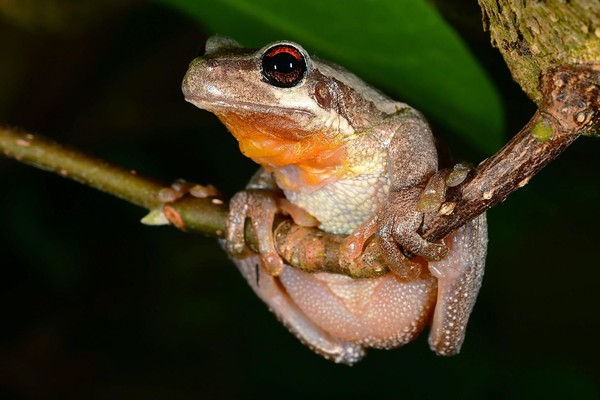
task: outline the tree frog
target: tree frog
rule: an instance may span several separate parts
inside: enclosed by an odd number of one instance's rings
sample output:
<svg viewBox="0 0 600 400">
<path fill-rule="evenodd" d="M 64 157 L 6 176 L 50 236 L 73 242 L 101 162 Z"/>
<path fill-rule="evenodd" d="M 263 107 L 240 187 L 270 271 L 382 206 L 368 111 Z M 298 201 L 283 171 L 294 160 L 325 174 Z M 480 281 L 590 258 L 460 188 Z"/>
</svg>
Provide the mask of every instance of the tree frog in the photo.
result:
<svg viewBox="0 0 600 400">
<path fill-rule="evenodd" d="M 456 231 L 440 243 L 430 243 L 419 235 L 432 212 L 425 212 L 418 204 L 428 183 L 438 172 L 438 155 L 431 130 L 421 114 L 406 104 L 392 100 L 338 65 L 312 57 L 298 44 L 288 41 L 274 42 L 257 51 L 245 49 L 228 37 L 213 37 L 207 41 L 204 55 L 192 60 L 181 87 L 187 101 L 216 115 L 237 139 L 241 152 L 261 166 L 246 188 L 232 198 L 225 247 L 249 285 L 288 329 L 314 351 L 335 362 L 352 364 L 361 359 L 367 348 L 389 349 L 409 343 L 429 324 L 429 346 L 439 355 L 458 354 L 464 338 L 466 325 L 482 281 L 487 243 L 486 216 L 480 216 Z M 307 273 L 285 264 L 275 250 L 272 229 L 276 213 L 290 214 L 296 223 L 347 236 L 340 248 L 340 262 L 352 263 L 369 241 L 377 240 L 391 272 L 377 278 L 359 279 L 332 273 Z M 244 241 L 244 226 L 248 219 L 259 240 L 258 253 L 250 251 Z"/>
</svg>

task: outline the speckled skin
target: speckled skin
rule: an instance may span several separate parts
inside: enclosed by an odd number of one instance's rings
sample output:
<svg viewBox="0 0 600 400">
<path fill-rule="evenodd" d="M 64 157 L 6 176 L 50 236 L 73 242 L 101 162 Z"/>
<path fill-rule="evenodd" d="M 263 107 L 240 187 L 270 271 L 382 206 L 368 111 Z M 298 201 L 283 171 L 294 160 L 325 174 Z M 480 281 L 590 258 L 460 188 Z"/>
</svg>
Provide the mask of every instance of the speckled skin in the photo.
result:
<svg viewBox="0 0 600 400">
<path fill-rule="evenodd" d="M 337 362 L 352 364 L 362 357 L 366 347 L 390 348 L 409 343 L 432 320 L 430 346 L 440 355 L 450 355 L 458 352 L 463 340 L 466 325 L 481 283 L 487 240 L 485 217 L 478 218 L 457 231 L 446 241 L 450 252 L 443 258 L 447 246 L 424 241 L 418 233 L 423 221 L 423 214 L 416 209 L 419 196 L 428 180 L 437 170 L 437 155 L 431 131 L 422 116 L 407 105 L 389 99 L 340 67 L 309 57 L 301 47 L 291 42 L 278 43 L 292 46 L 302 53 L 307 65 L 307 75 L 294 87 L 283 88 L 270 85 L 261 75 L 261 57 L 272 45 L 257 51 L 245 50 L 230 39 L 217 37 L 208 41 L 206 54 L 191 63 L 182 85 L 186 100 L 217 115 L 239 141 L 242 152 L 265 168 L 249 184 L 249 190 L 232 197 L 227 240 L 224 245 L 255 292 L 297 337 L 318 353 Z M 271 226 L 281 192 L 288 201 L 317 218 L 322 230 L 359 237 L 359 231 L 375 227 L 375 236 L 390 267 L 408 262 L 400 247 L 429 261 L 426 268 L 410 278 L 391 273 L 378 278 L 363 280 L 325 273 L 309 274 L 285 265 L 274 250 Z M 251 252 L 244 246 L 243 231 L 245 220 L 249 217 L 259 240 L 260 256 Z"/>
<path fill-rule="evenodd" d="M 378 138 L 372 132 L 380 132 L 376 130 L 369 130 L 362 133 L 357 134 L 347 142 L 348 164 L 353 165 L 343 178 L 327 183 L 321 187 L 309 190 L 284 190 L 286 198 L 307 211 L 321 222 L 319 227 L 328 232 L 343 234 L 349 234 L 358 226 L 368 219 L 388 197 L 390 179 L 387 172 L 387 161 L 390 138 Z"/>
</svg>

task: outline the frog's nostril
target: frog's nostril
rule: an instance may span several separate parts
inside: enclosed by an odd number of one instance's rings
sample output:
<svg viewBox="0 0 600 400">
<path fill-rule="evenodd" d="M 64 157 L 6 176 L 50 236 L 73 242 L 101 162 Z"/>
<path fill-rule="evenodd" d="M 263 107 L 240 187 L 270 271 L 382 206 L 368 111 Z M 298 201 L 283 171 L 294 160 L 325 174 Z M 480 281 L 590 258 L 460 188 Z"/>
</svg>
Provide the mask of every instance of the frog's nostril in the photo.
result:
<svg viewBox="0 0 600 400">
<path fill-rule="evenodd" d="M 215 59 L 208 59 L 201 57 L 197 57 L 190 63 L 189 70 L 193 70 L 197 73 L 203 73 L 210 72 L 220 65 L 219 61 Z"/>
<path fill-rule="evenodd" d="M 205 60 L 205 64 L 207 69 L 212 69 L 218 67 L 219 63 L 219 61 L 215 59 L 207 59 L 209 60 Z"/>
</svg>

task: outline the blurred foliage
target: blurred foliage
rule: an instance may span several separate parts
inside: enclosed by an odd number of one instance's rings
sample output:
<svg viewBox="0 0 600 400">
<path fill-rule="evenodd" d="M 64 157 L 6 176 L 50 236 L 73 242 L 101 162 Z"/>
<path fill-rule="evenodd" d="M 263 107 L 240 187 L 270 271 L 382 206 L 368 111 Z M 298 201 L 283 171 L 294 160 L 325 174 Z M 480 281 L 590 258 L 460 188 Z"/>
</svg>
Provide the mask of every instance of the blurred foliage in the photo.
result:
<svg viewBox="0 0 600 400">
<path fill-rule="evenodd" d="M 0 337 L 0 399 L 62 398 L 142 398 L 146 399 L 253 398 L 272 393 L 291 398 L 303 397 L 458 398 L 599 398 L 600 369 L 596 344 L 600 321 L 596 283 L 599 279 L 596 238 L 600 217 L 595 210 L 600 200 L 596 161 L 598 141 L 583 137 L 528 185 L 489 213 L 490 245 L 486 276 L 461 355 L 447 359 L 434 356 L 427 347 L 425 335 L 406 347 L 391 351 L 372 351 L 363 362 L 352 368 L 337 366 L 314 355 L 283 328 L 252 293 L 214 240 L 181 233 L 169 228 L 150 228 L 137 223 L 143 211 L 106 195 L 12 161 L 0 159 L 0 258 L 4 275 L 0 285 L 0 313 L 4 316 Z M 27 128 L 169 182 L 178 176 L 202 183 L 213 183 L 230 195 L 243 186 L 256 167 L 239 153 L 235 141 L 214 117 L 182 101 L 180 81 L 189 63 L 213 29 L 162 5 L 142 3 L 101 14 L 89 28 L 67 33 L 26 29 L 0 19 L 0 119 L 8 124 Z M 508 116 L 505 140 L 527 122 L 535 107 L 513 82 L 497 52 L 489 47 L 487 34 L 472 28 L 479 17 L 474 2 L 453 1 L 455 13 L 445 14 L 498 87 Z M 477 161 L 482 157 L 440 123 L 436 129 L 457 156 Z M 289 3 L 294 11 L 301 3 Z M 265 27 L 252 22 L 257 31 Z"/>
<path fill-rule="evenodd" d="M 72 34 L 78 31 L 88 29 L 103 20 L 109 15 L 122 11 L 141 0 L 80 0 L 76 1 L 68 0 L 0 0 L 0 14 L 7 20 L 27 30 L 58 34 Z"/>
<path fill-rule="evenodd" d="M 388 1 L 357 0 L 346 2 L 339 0 L 325 2 L 318 0 L 306 0 L 296 5 L 276 0 L 223 0 L 208 2 L 189 0 L 161 0 L 188 13 L 209 28 L 211 32 L 236 38 L 245 46 L 259 48 L 270 42 L 284 38 L 296 41 L 321 57 L 339 63 L 369 82 L 406 101 L 449 128 L 484 153 L 495 151 L 500 146 L 503 129 L 503 114 L 500 99 L 491 81 L 460 38 L 426 0 Z"/>
</svg>

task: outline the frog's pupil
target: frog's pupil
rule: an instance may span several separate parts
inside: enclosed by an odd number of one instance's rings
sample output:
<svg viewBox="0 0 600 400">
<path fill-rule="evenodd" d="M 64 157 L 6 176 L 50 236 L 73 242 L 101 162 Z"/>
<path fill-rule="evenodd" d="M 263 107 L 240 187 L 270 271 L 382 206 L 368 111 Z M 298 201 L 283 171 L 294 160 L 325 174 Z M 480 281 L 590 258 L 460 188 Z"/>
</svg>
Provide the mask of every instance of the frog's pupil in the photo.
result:
<svg viewBox="0 0 600 400">
<path fill-rule="evenodd" d="M 296 60 L 292 54 L 286 53 L 279 53 L 269 60 L 274 70 L 278 72 L 284 73 L 288 73 L 294 70 L 294 65 Z"/>
<path fill-rule="evenodd" d="M 262 63 L 262 72 L 264 80 L 270 84 L 279 87 L 291 87 L 296 85 L 301 81 L 305 74 L 307 69 L 305 60 L 301 52 L 297 49 L 289 45 L 278 45 L 267 50 L 263 56 Z"/>
</svg>

